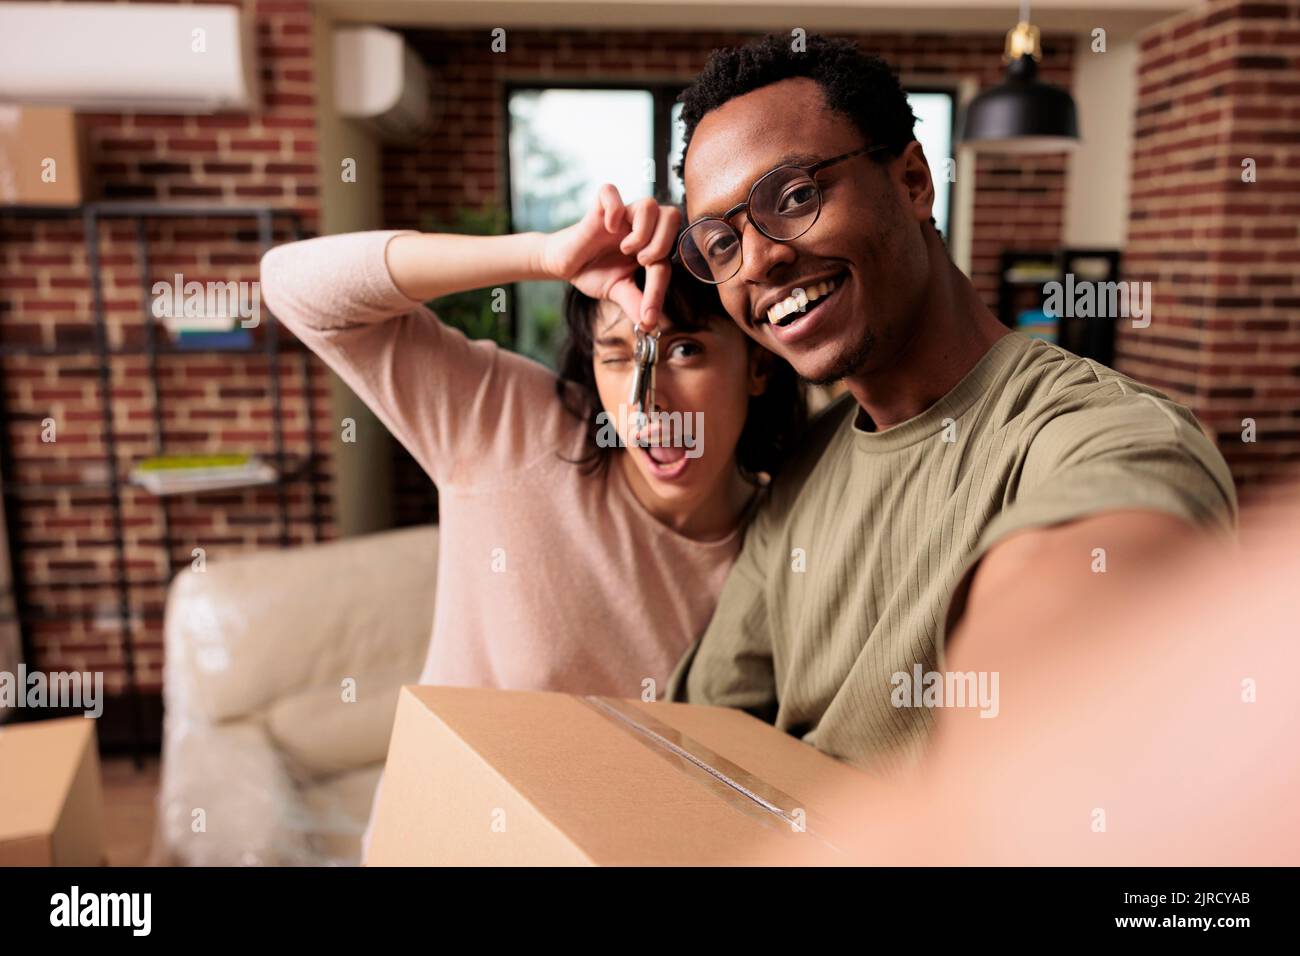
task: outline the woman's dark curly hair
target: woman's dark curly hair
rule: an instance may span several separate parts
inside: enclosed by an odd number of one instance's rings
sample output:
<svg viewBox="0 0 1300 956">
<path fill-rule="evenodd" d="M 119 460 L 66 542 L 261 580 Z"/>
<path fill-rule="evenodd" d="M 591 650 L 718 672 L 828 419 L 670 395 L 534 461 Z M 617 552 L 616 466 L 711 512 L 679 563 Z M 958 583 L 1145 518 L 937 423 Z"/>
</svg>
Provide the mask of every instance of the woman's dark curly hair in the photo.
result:
<svg viewBox="0 0 1300 956">
<path fill-rule="evenodd" d="M 806 403 L 797 374 L 786 361 L 772 354 L 764 393 L 750 398 L 746 420 L 736 447 L 736 460 L 743 474 L 752 479 L 760 473 L 776 475 L 787 453 L 794 445 L 807 422 Z M 607 467 L 612 449 L 601 445 L 597 440 L 602 428 L 599 416 L 603 410 L 597 391 L 593 361 L 593 327 L 598 315 L 598 302 L 570 285 L 563 305 L 568 337 L 560 348 L 556 392 L 568 412 L 589 424 L 585 455 L 573 462 L 589 474 Z M 664 309 L 675 331 L 699 331 L 713 322 L 730 322 L 715 287 L 694 279 L 680 264 L 675 263 Z M 637 286 L 644 288 L 644 268 L 635 272 Z M 746 346 L 751 349 L 761 347 L 746 336 Z"/>
<path fill-rule="evenodd" d="M 713 50 L 698 78 L 678 97 L 683 106 L 681 117 L 685 127 L 682 159 L 675 168 L 676 175 L 683 176 L 686 151 L 696 128 L 705 115 L 737 97 L 785 79 L 804 77 L 817 82 L 829 108 L 852 121 L 869 144 L 885 144 L 890 148 L 872 155 L 872 159 L 883 164 L 900 154 L 914 138 L 915 116 L 896 75 L 882 58 L 865 52 L 852 41 L 814 34 L 806 37 L 803 50 L 795 51 L 790 35 L 770 34 L 745 46 Z"/>
</svg>

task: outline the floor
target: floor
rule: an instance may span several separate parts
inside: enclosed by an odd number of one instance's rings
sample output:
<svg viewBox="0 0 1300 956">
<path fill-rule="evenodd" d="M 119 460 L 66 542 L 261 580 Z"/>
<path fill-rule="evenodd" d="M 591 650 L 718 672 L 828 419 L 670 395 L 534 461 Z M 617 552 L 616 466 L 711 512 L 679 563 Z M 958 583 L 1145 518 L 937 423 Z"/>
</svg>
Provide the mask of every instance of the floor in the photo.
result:
<svg viewBox="0 0 1300 956">
<path fill-rule="evenodd" d="M 101 769 L 104 815 L 103 819 L 105 848 L 110 866 L 148 866 L 156 812 L 156 801 L 159 779 L 159 757 L 146 757 L 142 769 L 137 769 L 131 757 L 101 757 Z"/>
</svg>

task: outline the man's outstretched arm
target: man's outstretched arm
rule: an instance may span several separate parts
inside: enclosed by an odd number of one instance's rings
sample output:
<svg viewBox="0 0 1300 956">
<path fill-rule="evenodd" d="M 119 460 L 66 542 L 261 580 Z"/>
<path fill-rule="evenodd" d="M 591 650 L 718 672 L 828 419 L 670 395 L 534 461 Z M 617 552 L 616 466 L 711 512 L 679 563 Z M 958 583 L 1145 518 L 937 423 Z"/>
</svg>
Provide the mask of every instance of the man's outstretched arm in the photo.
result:
<svg viewBox="0 0 1300 956">
<path fill-rule="evenodd" d="M 1114 510 L 1048 528 L 1033 528 L 1010 535 L 992 547 L 967 577 L 968 588 L 954 600 L 948 626 L 948 650 L 966 633 L 985 635 L 1028 635 L 1036 629 L 1044 640 L 1051 638 L 1045 627 L 1067 607 L 1102 606 L 1111 595 L 1125 594 L 1148 583 L 1152 588 L 1162 581 L 1174 560 L 1202 541 L 1207 533 L 1181 517 L 1154 511 Z"/>
</svg>

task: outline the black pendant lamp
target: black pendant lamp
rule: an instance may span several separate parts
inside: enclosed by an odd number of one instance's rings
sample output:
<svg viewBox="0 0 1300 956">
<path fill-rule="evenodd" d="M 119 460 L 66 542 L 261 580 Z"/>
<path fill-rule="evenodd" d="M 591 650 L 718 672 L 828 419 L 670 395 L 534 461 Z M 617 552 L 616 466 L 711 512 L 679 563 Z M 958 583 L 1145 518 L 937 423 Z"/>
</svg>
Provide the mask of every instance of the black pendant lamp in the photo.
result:
<svg viewBox="0 0 1300 956">
<path fill-rule="evenodd" d="M 1080 144 L 1075 103 L 1068 91 L 1036 79 L 1041 50 L 1039 29 L 1029 23 L 1029 3 L 1023 0 L 1019 24 L 1007 34 L 1004 60 L 1007 64 L 1005 80 L 1002 84 L 979 93 L 970 103 L 965 112 L 961 143 L 977 150 L 1006 153 L 1060 153 L 1074 150 Z"/>
</svg>

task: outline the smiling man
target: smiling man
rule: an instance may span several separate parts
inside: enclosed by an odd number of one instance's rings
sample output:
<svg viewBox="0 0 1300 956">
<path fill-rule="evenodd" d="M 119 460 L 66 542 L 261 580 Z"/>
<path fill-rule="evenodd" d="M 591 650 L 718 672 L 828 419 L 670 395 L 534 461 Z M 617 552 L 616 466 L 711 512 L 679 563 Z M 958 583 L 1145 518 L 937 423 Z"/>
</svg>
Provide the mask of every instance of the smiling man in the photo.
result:
<svg viewBox="0 0 1300 956">
<path fill-rule="evenodd" d="M 845 382 L 848 392 L 819 418 L 795 463 L 783 473 L 751 529 L 707 632 L 679 665 L 666 695 L 672 699 L 745 708 L 831 754 L 868 766 L 891 766 L 919 754 L 934 714 L 893 693 L 897 674 L 942 674 L 945 645 L 963 623 L 1010 624 L 1028 607 L 1086 587 L 1103 596 L 1106 576 L 1133 576 L 1197 534 L 1233 532 L 1237 503 L 1227 465 L 1188 411 L 1157 392 L 1096 363 L 1009 330 L 998 321 L 950 258 L 931 217 L 935 189 L 905 94 L 887 65 L 849 42 L 809 36 L 805 52 L 794 52 L 788 38 L 768 37 L 747 47 L 716 51 L 684 98 L 686 218 L 677 253 L 698 280 L 716 284 L 727 311 L 743 330 L 815 383 Z"/>
</svg>

